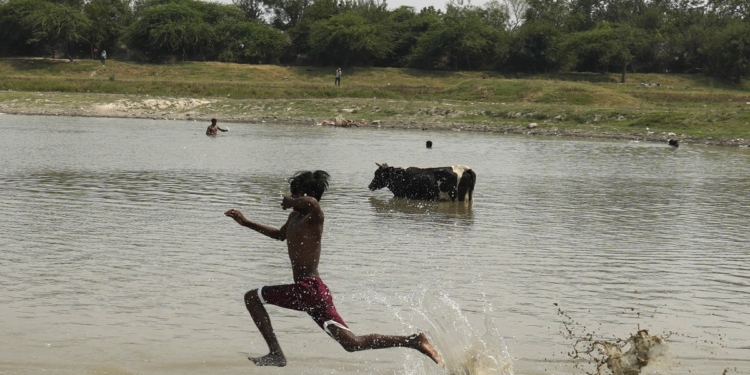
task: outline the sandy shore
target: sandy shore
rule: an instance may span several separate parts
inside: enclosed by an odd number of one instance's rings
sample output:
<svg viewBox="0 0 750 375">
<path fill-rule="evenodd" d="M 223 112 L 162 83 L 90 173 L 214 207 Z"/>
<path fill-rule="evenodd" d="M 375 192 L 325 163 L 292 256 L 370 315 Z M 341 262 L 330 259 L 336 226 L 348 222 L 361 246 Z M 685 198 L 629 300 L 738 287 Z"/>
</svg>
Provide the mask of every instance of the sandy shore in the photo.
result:
<svg viewBox="0 0 750 375">
<path fill-rule="evenodd" d="M 220 98 L 161 98 L 107 94 L 21 93 L 4 93 L 0 94 L 0 113 L 27 115 L 41 115 L 156 119 L 173 120 L 191 120 L 209 123 L 211 118 L 218 118 L 220 123 L 245 123 L 298 124 L 316 126 L 370 127 L 450 131 L 466 131 L 535 136 L 582 138 L 594 138 L 665 143 L 671 138 L 678 139 L 683 144 L 749 148 L 750 140 L 742 139 L 719 139 L 711 137 L 691 137 L 683 134 L 636 131 L 627 133 L 604 130 L 598 130 L 594 127 L 578 128 L 565 128 L 546 123 L 537 124 L 531 122 L 473 123 L 462 121 L 460 117 L 436 116 L 411 116 L 378 114 L 349 112 L 345 109 L 335 117 L 311 114 L 313 108 L 294 108 L 279 106 L 278 101 L 260 100 L 244 101 Z M 317 107 L 325 107 L 336 101 L 322 101 Z M 384 101 L 381 106 L 387 105 Z"/>
</svg>

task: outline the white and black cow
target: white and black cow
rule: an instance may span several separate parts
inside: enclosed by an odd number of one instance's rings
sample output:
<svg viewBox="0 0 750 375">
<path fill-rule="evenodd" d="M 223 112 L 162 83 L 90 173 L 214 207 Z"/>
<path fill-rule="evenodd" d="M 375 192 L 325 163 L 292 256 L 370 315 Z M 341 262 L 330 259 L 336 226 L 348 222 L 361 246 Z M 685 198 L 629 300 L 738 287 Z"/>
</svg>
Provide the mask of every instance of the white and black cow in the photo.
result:
<svg viewBox="0 0 750 375">
<path fill-rule="evenodd" d="M 411 167 L 406 169 L 393 167 L 383 164 L 375 163 L 379 166 L 368 188 L 372 191 L 386 187 L 397 197 L 421 200 L 472 201 L 476 175 L 468 166 L 456 165 L 450 167 L 430 168 L 423 168 Z"/>
</svg>

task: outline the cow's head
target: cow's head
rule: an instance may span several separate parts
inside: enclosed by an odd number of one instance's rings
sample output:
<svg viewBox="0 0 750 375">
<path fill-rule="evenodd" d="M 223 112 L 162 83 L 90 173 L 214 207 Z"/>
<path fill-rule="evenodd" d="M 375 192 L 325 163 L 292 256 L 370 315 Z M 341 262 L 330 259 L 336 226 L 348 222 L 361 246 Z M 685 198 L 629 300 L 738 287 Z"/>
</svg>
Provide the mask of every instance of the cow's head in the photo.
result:
<svg viewBox="0 0 750 375">
<path fill-rule="evenodd" d="M 379 164 L 377 162 L 378 168 L 375 172 L 374 177 L 372 181 L 369 185 L 369 189 L 372 191 L 386 187 L 392 176 L 393 171 L 395 167 L 388 167 L 387 163 Z"/>
</svg>

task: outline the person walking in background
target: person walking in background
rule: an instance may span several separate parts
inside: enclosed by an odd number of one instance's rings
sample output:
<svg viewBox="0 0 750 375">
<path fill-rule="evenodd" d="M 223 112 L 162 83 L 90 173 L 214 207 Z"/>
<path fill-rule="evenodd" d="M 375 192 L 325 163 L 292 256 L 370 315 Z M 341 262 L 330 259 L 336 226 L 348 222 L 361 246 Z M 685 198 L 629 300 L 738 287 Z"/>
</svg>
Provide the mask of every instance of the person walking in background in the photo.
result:
<svg viewBox="0 0 750 375">
<path fill-rule="evenodd" d="M 335 75 L 335 86 L 340 86 L 341 73 L 342 73 L 340 68 L 337 68 Z"/>
<path fill-rule="evenodd" d="M 105 64 L 105 63 L 107 56 L 106 50 L 102 50 L 101 55 L 101 63 L 104 64 Z"/>
</svg>

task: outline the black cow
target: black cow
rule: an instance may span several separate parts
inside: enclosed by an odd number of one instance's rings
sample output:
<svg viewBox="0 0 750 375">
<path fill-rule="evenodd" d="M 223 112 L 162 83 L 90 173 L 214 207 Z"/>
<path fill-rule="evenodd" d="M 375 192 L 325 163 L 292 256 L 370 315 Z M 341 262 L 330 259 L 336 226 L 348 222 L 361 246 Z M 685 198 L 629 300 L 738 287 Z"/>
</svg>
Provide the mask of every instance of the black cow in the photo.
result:
<svg viewBox="0 0 750 375">
<path fill-rule="evenodd" d="M 376 163 L 379 167 L 375 172 L 375 176 L 368 188 L 372 191 L 386 187 L 390 189 L 394 196 L 408 199 L 429 200 L 472 201 L 476 175 L 468 166 L 456 165 L 450 167 L 432 168 L 423 168 L 411 167 L 406 169 L 393 167 L 383 164 Z"/>
</svg>

